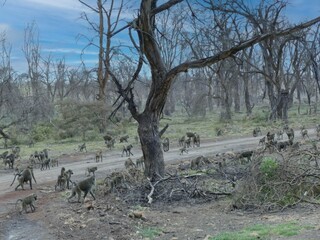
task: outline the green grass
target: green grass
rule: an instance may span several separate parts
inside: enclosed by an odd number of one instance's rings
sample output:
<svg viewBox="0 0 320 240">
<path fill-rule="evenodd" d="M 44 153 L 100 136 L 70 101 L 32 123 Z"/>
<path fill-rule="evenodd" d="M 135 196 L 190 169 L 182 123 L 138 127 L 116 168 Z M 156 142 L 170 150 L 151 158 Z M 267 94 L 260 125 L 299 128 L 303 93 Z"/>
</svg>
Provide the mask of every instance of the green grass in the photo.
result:
<svg viewBox="0 0 320 240">
<path fill-rule="evenodd" d="M 285 223 L 276 225 L 268 225 L 262 224 L 251 226 L 237 232 L 228 232 L 222 233 L 214 237 L 208 238 L 211 240 L 257 240 L 255 239 L 267 240 L 276 237 L 288 237 L 298 235 L 301 231 L 313 228 L 309 226 L 302 226 L 295 222 L 289 222 Z"/>
<path fill-rule="evenodd" d="M 155 238 L 161 234 L 162 232 L 163 231 L 159 228 L 153 227 L 147 227 L 145 228 L 138 228 L 139 234 L 141 236 L 145 239 L 147 239 L 151 240 Z"/>
</svg>

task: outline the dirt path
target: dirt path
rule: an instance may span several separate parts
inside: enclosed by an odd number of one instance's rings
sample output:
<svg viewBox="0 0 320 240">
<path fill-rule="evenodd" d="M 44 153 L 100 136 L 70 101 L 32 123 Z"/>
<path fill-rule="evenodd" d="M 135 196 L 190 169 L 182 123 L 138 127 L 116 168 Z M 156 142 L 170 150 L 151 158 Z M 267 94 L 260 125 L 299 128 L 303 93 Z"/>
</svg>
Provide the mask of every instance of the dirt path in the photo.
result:
<svg viewBox="0 0 320 240">
<path fill-rule="evenodd" d="M 25 185 L 25 191 L 14 191 L 15 183 L 10 187 L 13 177 L 12 172 L 1 170 L 0 175 L 0 239 L 28 239 L 24 237 L 26 233 L 32 235 L 33 232 L 42 232 L 30 239 L 71 239 L 72 231 L 62 228 L 53 228 L 50 223 L 51 219 L 43 221 L 46 216 L 50 216 L 55 219 L 56 215 L 50 215 L 57 209 L 65 209 L 65 211 L 77 212 L 83 210 L 75 209 L 75 205 L 67 205 L 56 198 L 57 194 L 52 190 L 58 175 L 62 166 L 68 169 L 72 169 L 74 173 L 72 179 L 76 181 L 84 178 L 85 169 L 89 166 L 97 166 L 98 170 L 96 173 L 97 179 L 103 179 L 107 173 L 116 169 L 123 168 L 123 164 L 126 157 L 122 157 L 118 151 L 112 151 L 103 153 L 103 162 L 95 163 L 93 153 L 78 153 L 62 156 L 59 160 L 61 166 L 42 171 L 35 169 L 34 174 L 38 183 L 33 185 L 34 189 L 30 191 L 29 186 Z M 189 206 L 181 208 L 168 207 L 168 212 L 160 210 L 155 210 L 148 213 L 152 223 L 162 225 L 169 232 L 166 237 L 158 239 L 174 239 L 177 233 L 181 237 L 177 239 L 204 239 L 207 232 L 214 234 L 218 232 L 210 225 L 203 226 L 203 221 L 209 221 L 221 231 L 225 230 L 238 229 L 243 226 L 259 222 L 265 222 L 258 216 L 243 217 L 242 212 L 238 217 L 224 211 L 226 207 L 218 203 L 214 203 L 207 207 Z M 214 142 L 207 141 L 202 143 L 200 148 L 190 148 L 189 154 L 179 155 L 179 147 L 171 147 L 169 152 L 164 153 L 165 163 L 172 163 L 195 158 L 200 155 L 207 156 L 212 156 L 218 153 L 233 151 L 242 151 L 250 149 L 254 149 L 258 147 L 259 138 L 249 137 L 244 137 L 240 139 L 221 139 Z M 45 206 L 49 201 L 51 206 L 47 209 L 38 210 L 34 213 L 20 216 L 14 215 L 9 215 L 13 212 L 15 200 L 36 191 L 40 196 L 40 200 L 36 202 L 38 206 Z M 313 209 L 308 213 L 314 221 L 319 221 L 319 211 Z M 172 229 L 162 220 L 167 218 L 176 223 L 175 230 Z M 197 211 L 205 215 L 210 214 L 211 218 L 203 217 L 202 221 L 196 217 Z M 134 149 L 134 160 L 142 155 L 141 151 Z M 128 227 L 128 236 L 121 238 L 109 238 L 112 239 L 138 239 L 130 237 L 130 232 Z M 177 232 L 177 228 L 180 231 L 185 231 L 186 238 L 182 238 Z M 290 215 L 294 219 L 299 219 L 301 215 L 295 213 Z M 311 138 L 314 136 L 315 132 L 312 128 L 308 130 Z M 110 227 L 110 234 L 117 229 L 117 225 Z M 241 218 L 242 224 L 233 226 L 239 220 L 233 221 L 238 218 Z M 131 222 L 123 222 L 123 227 L 130 226 Z M 280 218 L 277 214 L 277 218 L 280 222 L 287 217 Z M 297 139 L 299 140 L 299 132 L 296 132 Z M 191 230 L 192 229 L 198 234 L 193 234 Z M 125 205 L 117 208 L 126 208 Z M 119 218 L 124 214 L 120 212 Z M 86 237 L 80 239 L 87 239 L 87 235 L 83 235 Z M 101 207 L 106 205 L 101 202 Z M 182 220 L 176 219 L 183 216 Z M 53 224 L 57 220 L 52 220 Z M 319 234 L 317 232 L 310 235 Z M 98 237 L 94 239 L 104 239 Z M 99 205 L 99 201 L 95 204 Z"/>
</svg>

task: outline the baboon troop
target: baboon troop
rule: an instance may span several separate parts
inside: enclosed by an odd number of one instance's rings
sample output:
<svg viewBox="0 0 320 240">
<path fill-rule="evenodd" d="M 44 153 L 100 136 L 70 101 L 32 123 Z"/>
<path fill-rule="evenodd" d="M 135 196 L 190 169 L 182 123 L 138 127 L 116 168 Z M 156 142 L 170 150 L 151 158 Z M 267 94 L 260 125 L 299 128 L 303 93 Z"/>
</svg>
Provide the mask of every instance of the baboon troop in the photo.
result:
<svg viewBox="0 0 320 240">
<path fill-rule="evenodd" d="M 35 193 L 31 193 L 33 194 L 29 195 L 26 197 L 22 199 L 18 199 L 16 202 L 15 207 L 17 210 L 17 204 L 21 203 L 21 210 L 19 212 L 21 215 L 22 211 L 26 211 L 24 212 L 27 213 L 27 206 L 30 206 L 31 212 L 34 212 L 35 210 L 35 206 L 34 204 L 37 199 L 37 195 Z"/>
<path fill-rule="evenodd" d="M 133 147 L 133 146 L 131 143 L 130 145 L 124 146 L 123 145 L 123 149 L 121 157 L 123 157 L 124 153 L 125 153 L 128 158 L 131 154 L 133 157 L 133 152 L 132 154 L 131 150 Z"/>
<path fill-rule="evenodd" d="M 97 171 L 97 166 L 93 166 L 95 167 L 90 167 L 86 168 L 85 173 L 85 175 L 90 176 L 92 172 L 93 175 L 95 175 L 95 171 Z"/>
<path fill-rule="evenodd" d="M 70 202 L 70 199 L 74 197 L 77 193 L 78 197 L 78 201 L 80 204 L 81 192 L 84 192 L 84 196 L 83 201 L 89 192 L 95 201 L 95 197 L 92 191 L 95 186 L 95 175 L 92 175 L 92 176 L 79 182 L 80 183 L 73 183 L 76 185 L 72 188 L 72 192 L 71 194 L 68 198 L 68 202 Z"/>
<path fill-rule="evenodd" d="M 85 152 L 83 151 L 87 152 L 86 143 L 82 143 L 84 144 L 78 146 L 78 148 L 80 152 Z"/>
<path fill-rule="evenodd" d="M 101 161 L 101 163 L 103 158 L 102 154 L 102 150 L 98 150 L 95 155 L 95 159 L 97 163 L 98 162 Z"/>
<path fill-rule="evenodd" d="M 27 183 L 29 180 L 30 188 L 31 190 L 32 188 L 32 177 L 34 180 L 36 184 L 36 180 L 34 176 L 32 167 L 28 166 L 27 168 L 20 172 L 16 173 L 13 181 L 10 186 L 12 186 L 17 176 L 18 176 L 18 181 L 19 183 L 15 189 L 16 191 L 20 185 L 23 190 L 24 190 L 24 183 Z"/>
</svg>

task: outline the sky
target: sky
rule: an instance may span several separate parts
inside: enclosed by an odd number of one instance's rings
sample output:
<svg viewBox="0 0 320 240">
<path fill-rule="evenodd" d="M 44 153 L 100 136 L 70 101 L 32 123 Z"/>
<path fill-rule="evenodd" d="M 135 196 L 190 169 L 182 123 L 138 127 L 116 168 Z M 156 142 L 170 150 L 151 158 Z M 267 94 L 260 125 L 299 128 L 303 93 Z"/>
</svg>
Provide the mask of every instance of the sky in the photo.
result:
<svg viewBox="0 0 320 240">
<path fill-rule="evenodd" d="M 77 66 L 81 63 L 80 54 L 87 44 L 87 40 L 83 38 L 79 38 L 79 34 L 83 34 L 87 36 L 92 36 L 93 32 L 88 31 L 88 26 L 84 20 L 80 19 L 81 12 L 89 10 L 77 1 L 79 0 L 0 0 L 0 33 L 5 32 L 7 41 L 11 44 L 12 49 L 11 54 L 13 68 L 21 73 L 26 70 L 26 63 L 22 50 L 25 28 L 30 24 L 35 23 L 39 32 L 39 41 L 41 48 L 41 54 L 45 56 L 51 54 L 53 59 L 60 59 L 64 58 L 67 65 L 73 66 Z M 288 0 L 289 4 L 285 12 L 290 22 L 297 23 L 311 19 L 320 16 L 320 0 Z M 84 52 L 85 62 L 87 66 L 94 66 L 97 62 L 98 49 L 92 48 Z M 97 0 L 87 0 L 86 2 L 94 6 Z M 134 16 L 135 12 L 126 14 Z M 118 41 L 121 41 L 121 37 L 126 38 L 120 35 Z M 140 2 L 136 0 L 137 6 Z M 256 0 L 247 0 L 251 2 Z"/>
</svg>

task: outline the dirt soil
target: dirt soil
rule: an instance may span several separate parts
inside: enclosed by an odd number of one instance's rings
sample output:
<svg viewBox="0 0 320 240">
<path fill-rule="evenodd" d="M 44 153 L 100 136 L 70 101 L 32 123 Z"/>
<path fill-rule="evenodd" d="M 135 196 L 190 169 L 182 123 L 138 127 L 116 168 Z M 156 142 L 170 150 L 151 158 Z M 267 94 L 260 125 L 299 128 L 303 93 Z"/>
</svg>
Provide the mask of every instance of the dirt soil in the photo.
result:
<svg viewBox="0 0 320 240">
<path fill-rule="evenodd" d="M 75 197 L 71 203 L 66 202 L 71 190 L 55 192 L 54 187 L 55 181 L 47 181 L 36 186 L 36 191 L 38 195 L 35 212 L 24 213 L 20 214 L 15 210 L 15 200 L 22 196 L 35 192 L 35 190 L 29 190 L 27 185 L 25 191 L 12 191 L 0 196 L 1 211 L 0 220 L 0 239 L 7 240 L 23 239 L 30 240 L 54 240 L 75 239 L 79 240 L 98 239 L 119 240 L 134 239 L 149 239 L 182 240 L 207 239 L 223 232 L 240 230 L 247 226 L 258 224 L 276 224 L 293 221 L 299 222 L 299 224 L 311 226 L 314 228 L 304 230 L 295 236 L 283 238 L 276 236 L 270 239 L 308 239 L 313 240 L 320 239 L 320 208 L 314 205 L 301 205 L 281 212 L 271 213 L 248 212 L 239 210 L 233 210 L 230 206 L 230 200 L 226 197 L 214 198 L 202 204 L 183 201 L 177 201 L 167 204 L 157 202 L 153 204 L 131 205 L 127 204 L 114 194 L 104 194 L 103 185 L 97 186 L 95 202 L 89 195 L 84 203 L 77 203 Z M 145 235 L 146 229 L 159 231 L 156 237 L 149 238 Z M 72 161 L 78 161 L 73 157 Z"/>
</svg>

